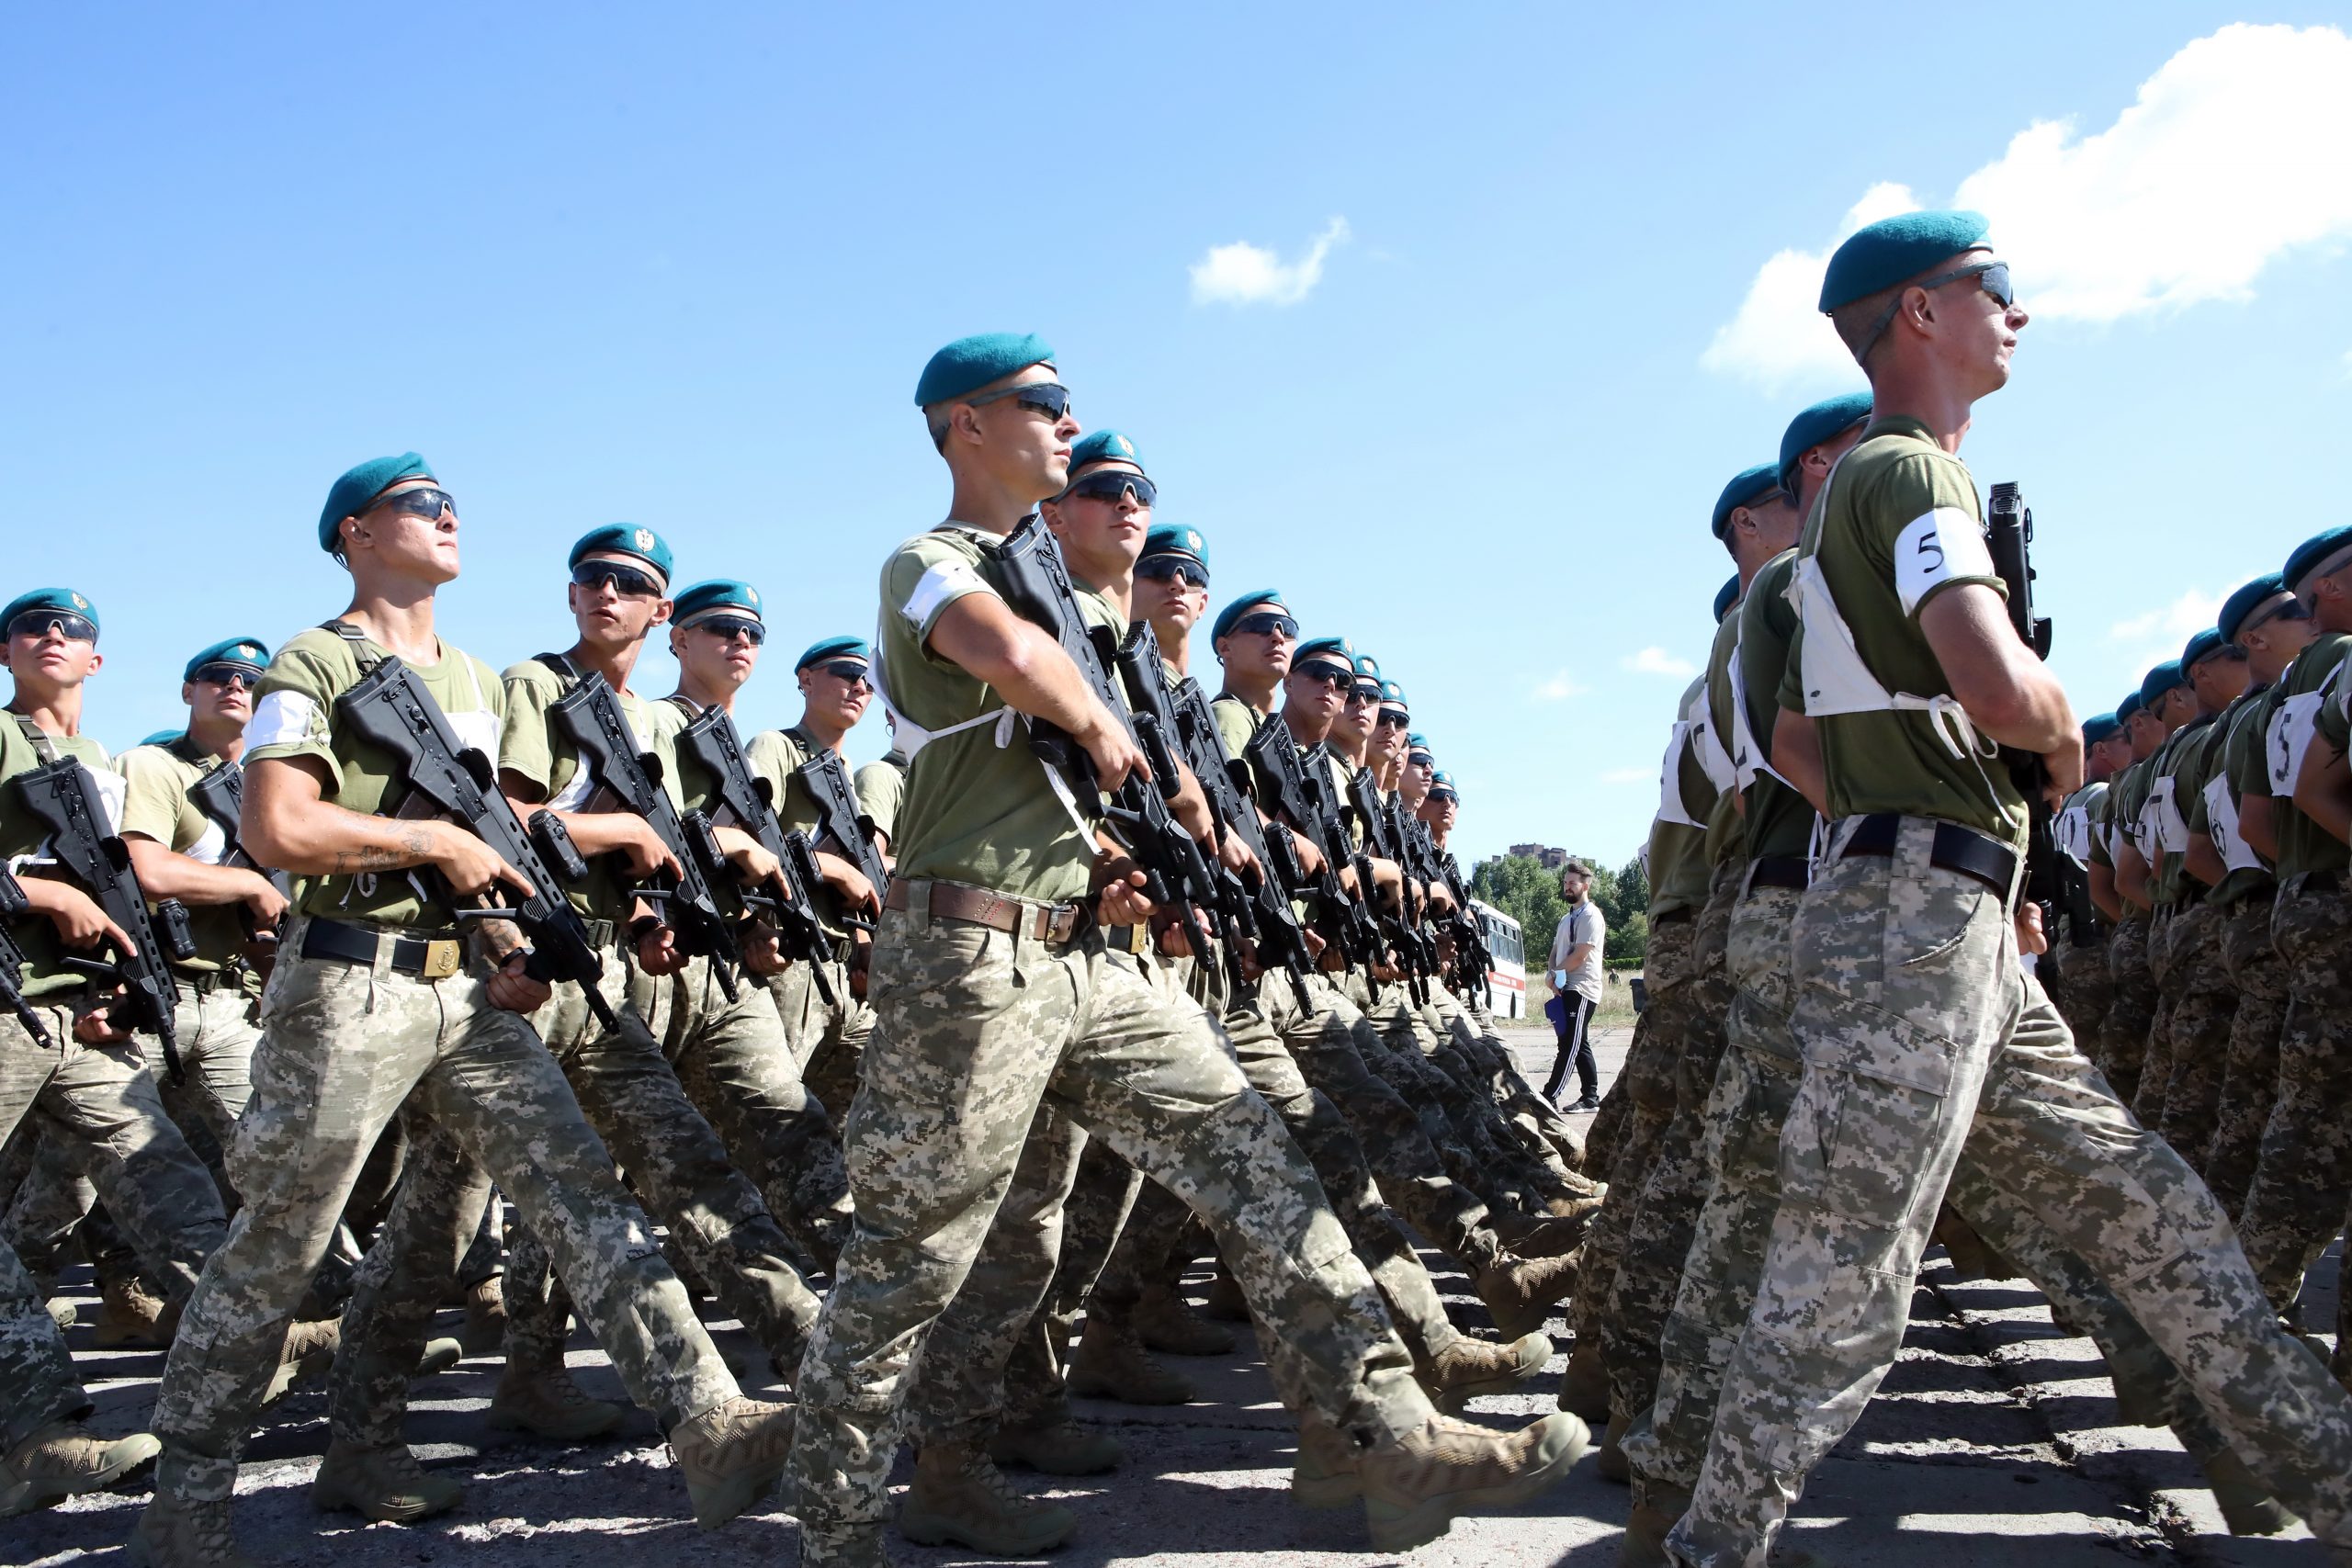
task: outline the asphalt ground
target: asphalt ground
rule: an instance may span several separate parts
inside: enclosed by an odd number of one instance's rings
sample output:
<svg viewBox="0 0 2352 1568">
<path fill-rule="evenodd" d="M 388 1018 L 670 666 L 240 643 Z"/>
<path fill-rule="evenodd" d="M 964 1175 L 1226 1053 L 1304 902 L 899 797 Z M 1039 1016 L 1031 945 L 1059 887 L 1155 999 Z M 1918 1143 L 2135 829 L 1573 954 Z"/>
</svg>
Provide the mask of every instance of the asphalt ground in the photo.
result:
<svg viewBox="0 0 2352 1568">
<path fill-rule="evenodd" d="M 2329 1558 L 2301 1527 L 2262 1540 L 2228 1538 L 2195 1469 L 2167 1431 L 2120 1426 L 2110 1387 L 2090 1342 L 2058 1330 L 2038 1293 L 2021 1281 L 1960 1281 L 1937 1249 L 1922 1272 L 1901 1358 L 1857 1427 L 1817 1471 L 1790 1525 L 1790 1541 L 1845 1568 L 1960 1564 L 2118 1568 L 2125 1562 L 2316 1568 Z M 781 1511 L 750 1516 L 712 1535 L 695 1531 L 654 1422 L 636 1411 L 613 1440 L 563 1449 L 490 1429 L 481 1418 L 499 1370 L 495 1358 L 478 1358 L 414 1387 L 410 1435 L 424 1463 L 467 1481 L 460 1510 L 418 1528 L 369 1525 L 312 1509 L 308 1486 L 327 1440 L 322 1395 L 313 1388 L 291 1394 L 249 1446 L 235 1511 L 242 1546 L 263 1562 L 365 1567 L 445 1563 L 611 1568 L 616 1563 L 775 1564 L 797 1557 L 797 1527 Z M 1169 1359 L 1200 1387 L 1198 1402 L 1159 1410 L 1080 1401 L 1082 1417 L 1116 1434 L 1128 1458 L 1117 1474 L 1069 1483 L 1015 1473 L 1022 1490 L 1063 1500 L 1081 1519 L 1079 1536 L 1049 1560 L 1069 1568 L 1148 1562 L 1178 1568 L 1246 1562 L 1272 1567 L 1376 1563 L 1355 1512 L 1303 1512 L 1286 1495 L 1294 1435 L 1253 1347 L 1221 1359 Z M 1418 1564 L 1613 1564 L 1629 1495 L 1597 1477 L 1589 1459 L 1538 1501 L 1510 1515 L 1467 1519 L 1408 1560 Z M 113 1561 L 145 1494 L 135 1488 L 0 1523 L 0 1563 Z M 107 1431 L 136 1430 L 151 1409 L 162 1353 L 94 1351 L 86 1325 L 69 1332 Z M 1566 1343 L 1555 1316 L 1560 1354 L 1523 1394 L 1476 1402 L 1473 1418 L 1511 1426 L 1552 1408 Z M 752 1393 L 781 1393 L 772 1368 L 741 1329 L 726 1323 L 714 1330 Z M 621 1400 L 618 1380 L 584 1334 L 574 1335 L 571 1362 L 589 1392 Z M 1465 1325 L 1487 1325 L 1467 1282 L 1430 1253 L 1450 1303 Z M 1550 1065 L 1550 1034 L 1540 1023 L 1511 1037 L 1532 1078 Z M 2334 1323 L 2334 1254 L 2305 1299 L 2306 1322 Z M 893 1540 L 899 1562 L 923 1568 L 984 1561 Z M 1598 1043 L 1605 1083 L 1622 1065 L 1628 1032 L 1612 1029 Z M 94 1314 L 85 1269 L 68 1277 L 68 1292 Z"/>
</svg>

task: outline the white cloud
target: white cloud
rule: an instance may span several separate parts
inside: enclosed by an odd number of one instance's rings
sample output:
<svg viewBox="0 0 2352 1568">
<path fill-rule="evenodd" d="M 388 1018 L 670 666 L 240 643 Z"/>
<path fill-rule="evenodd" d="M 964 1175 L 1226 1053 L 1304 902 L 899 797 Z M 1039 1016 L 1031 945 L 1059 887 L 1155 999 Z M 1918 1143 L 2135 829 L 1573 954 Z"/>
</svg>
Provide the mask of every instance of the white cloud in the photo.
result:
<svg viewBox="0 0 2352 1568">
<path fill-rule="evenodd" d="M 1600 775 L 1601 783 L 1612 784 L 1625 784 L 1651 781 L 1657 776 L 1655 770 L 1642 767 L 1627 767 L 1607 770 Z"/>
<path fill-rule="evenodd" d="M 1668 653 L 1662 648 L 1653 646 L 1645 648 L 1621 660 L 1621 667 L 1628 671 L 1687 679 L 1697 673 L 1697 667 L 1687 660 Z"/>
<path fill-rule="evenodd" d="M 1574 680 L 1566 669 L 1562 669 L 1548 679 L 1538 683 L 1532 689 L 1531 694 L 1534 700 L 1545 702 L 1561 701 L 1585 694 L 1587 688 Z"/>
<path fill-rule="evenodd" d="M 2190 589 L 2171 604 L 2115 623 L 2107 633 L 2110 643 L 2144 644 L 2151 641 L 2181 643 L 2199 629 L 2214 625 L 2225 597 Z"/>
<path fill-rule="evenodd" d="M 2015 135 L 2003 153 L 1960 182 L 1950 205 L 1985 211 L 2002 254 L 2015 262 L 2023 302 L 2041 319 L 2105 321 L 2217 299 L 2245 300 L 2266 265 L 2295 248 L 2352 240 L 2352 39 L 2337 28 L 2234 24 L 2187 45 L 2163 64 L 2109 127 L 2085 138 L 2074 119 L 2039 120 Z M 1918 205 L 1904 186 L 1881 184 L 1865 195 L 1823 252 L 1783 251 L 1764 263 L 1734 320 L 1720 330 L 1702 359 L 1705 367 L 1767 386 L 1853 376 L 1850 361 L 1814 307 L 1827 250 L 1860 223 Z"/>
<path fill-rule="evenodd" d="M 1261 304 L 1286 306 L 1301 302 L 1321 280 L 1325 261 L 1333 248 L 1347 242 L 1351 234 L 1344 218 L 1335 217 L 1314 241 L 1306 255 L 1295 263 L 1284 264 L 1275 252 L 1243 241 L 1213 247 L 1190 268 L 1192 300 L 1196 304 L 1222 303 L 1237 306 Z"/>
</svg>

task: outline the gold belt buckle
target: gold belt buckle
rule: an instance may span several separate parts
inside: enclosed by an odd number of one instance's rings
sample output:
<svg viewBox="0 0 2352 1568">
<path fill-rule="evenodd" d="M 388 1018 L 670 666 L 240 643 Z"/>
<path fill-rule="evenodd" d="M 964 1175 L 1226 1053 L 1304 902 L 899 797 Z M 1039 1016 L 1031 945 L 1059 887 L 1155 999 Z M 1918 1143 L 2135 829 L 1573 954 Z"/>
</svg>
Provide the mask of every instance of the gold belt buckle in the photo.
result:
<svg viewBox="0 0 2352 1568">
<path fill-rule="evenodd" d="M 427 941 L 424 961 L 419 972 L 423 978 L 436 980 L 457 975 L 462 964 L 462 943 L 450 938 Z"/>
<path fill-rule="evenodd" d="M 1142 956 L 1151 950 L 1151 935 L 1148 921 L 1138 922 L 1128 929 L 1127 949 L 1133 955 Z"/>
</svg>

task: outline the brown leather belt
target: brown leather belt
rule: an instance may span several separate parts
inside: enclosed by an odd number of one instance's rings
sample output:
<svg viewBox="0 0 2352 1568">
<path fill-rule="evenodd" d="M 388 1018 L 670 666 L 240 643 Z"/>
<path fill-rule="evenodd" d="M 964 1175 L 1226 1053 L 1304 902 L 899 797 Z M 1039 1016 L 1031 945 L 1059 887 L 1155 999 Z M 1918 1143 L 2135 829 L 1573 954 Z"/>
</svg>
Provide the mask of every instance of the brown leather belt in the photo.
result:
<svg viewBox="0 0 2352 1568">
<path fill-rule="evenodd" d="M 985 890 L 942 882 L 929 882 L 927 886 L 929 912 L 934 918 L 956 919 L 1057 944 L 1072 941 L 1083 929 L 1083 906 L 1070 904 L 1048 906 Z M 885 908 L 903 912 L 910 908 L 910 886 L 906 880 L 893 879 L 885 901 Z"/>
</svg>

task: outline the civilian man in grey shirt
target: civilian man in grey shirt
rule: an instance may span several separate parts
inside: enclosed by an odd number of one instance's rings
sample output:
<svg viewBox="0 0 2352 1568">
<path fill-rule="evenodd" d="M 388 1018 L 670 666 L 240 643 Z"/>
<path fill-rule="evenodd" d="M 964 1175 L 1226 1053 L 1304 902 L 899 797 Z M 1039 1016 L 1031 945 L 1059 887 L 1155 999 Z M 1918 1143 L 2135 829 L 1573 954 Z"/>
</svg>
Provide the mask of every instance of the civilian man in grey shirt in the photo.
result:
<svg viewBox="0 0 2352 1568">
<path fill-rule="evenodd" d="M 1563 868 L 1561 888 L 1570 907 L 1557 926 L 1550 954 L 1549 976 L 1555 1004 L 1546 1009 L 1560 1036 L 1557 1055 L 1544 1092 L 1555 1102 L 1572 1061 L 1582 1090 L 1578 1099 L 1562 1108 L 1571 1111 L 1593 1111 L 1599 1109 L 1597 1065 L 1589 1039 L 1590 1021 L 1601 997 L 1603 981 L 1602 956 L 1606 932 L 1605 918 L 1589 897 L 1591 872 L 1581 861 L 1570 859 Z"/>
</svg>

